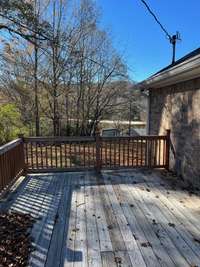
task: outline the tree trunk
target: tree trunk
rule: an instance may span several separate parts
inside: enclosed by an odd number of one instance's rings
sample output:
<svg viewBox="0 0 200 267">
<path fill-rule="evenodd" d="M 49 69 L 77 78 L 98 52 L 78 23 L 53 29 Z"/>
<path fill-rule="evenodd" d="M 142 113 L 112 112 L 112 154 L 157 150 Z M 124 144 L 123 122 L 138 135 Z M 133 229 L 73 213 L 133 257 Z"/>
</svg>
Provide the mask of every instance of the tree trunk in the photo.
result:
<svg viewBox="0 0 200 267">
<path fill-rule="evenodd" d="M 37 43 L 34 48 L 35 48 L 35 55 L 34 62 L 35 60 L 34 69 L 34 84 L 35 100 L 35 132 L 36 136 L 39 136 L 40 134 L 40 128 L 39 113 L 38 96 L 38 79 L 37 75 L 38 71 L 38 50 Z"/>
<path fill-rule="evenodd" d="M 35 132 L 36 136 L 39 136 L 40 134 L 40 128 L 39 113 L 38 96 L 38 48 L 37 39 L 37 35 L 35 32 L 35 38 L 34 43 L 35 41 L 34 48 L 34 83 L 35 101 Z M 36 17 L 34 28 L 35 26 L 35 31 L 36 33 L 38 29 L 38 25 L 37 21 L 38 17 L 37 10 L 37 0 L 35 0 L 34 6 L 35 10 L 35 19 Z"/>
</svg>

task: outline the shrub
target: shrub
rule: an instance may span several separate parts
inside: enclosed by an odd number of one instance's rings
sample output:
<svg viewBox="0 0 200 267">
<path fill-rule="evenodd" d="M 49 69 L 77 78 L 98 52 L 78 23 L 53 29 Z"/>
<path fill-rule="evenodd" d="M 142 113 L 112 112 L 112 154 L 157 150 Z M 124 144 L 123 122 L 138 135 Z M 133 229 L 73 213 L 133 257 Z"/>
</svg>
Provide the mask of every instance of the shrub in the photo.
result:
<svg viewBox="0 0 200 267">
<path fill-rule="evenodd" d="M 3 144 L 17 138 L 18 134 L 20 134 L 24 133 L 24 134 L 28 133 L 28 131 L 27 127 L 25 127 L 21 119 L 21 115 L 17 108 L 16 108 L 14 104 L 5 104 L 0 106 L 0 144 Z"/>
</svg>

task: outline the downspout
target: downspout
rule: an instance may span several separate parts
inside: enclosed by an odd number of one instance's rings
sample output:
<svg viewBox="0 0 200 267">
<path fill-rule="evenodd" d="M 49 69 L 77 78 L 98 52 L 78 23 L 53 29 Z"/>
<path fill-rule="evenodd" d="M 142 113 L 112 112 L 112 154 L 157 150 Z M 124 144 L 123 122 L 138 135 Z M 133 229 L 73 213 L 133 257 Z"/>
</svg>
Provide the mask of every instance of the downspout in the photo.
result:
<svg viewBox="0 0 200 267">
<path fill-rule="evenodd" d="M 147 93 L 147 119 L 146 134 L 149 135 L 150 135 L 150 109 L 151 111 L 150 104 L 151 106 L 150 99 L 150 91 L 148 88 Z"/>
</svg>

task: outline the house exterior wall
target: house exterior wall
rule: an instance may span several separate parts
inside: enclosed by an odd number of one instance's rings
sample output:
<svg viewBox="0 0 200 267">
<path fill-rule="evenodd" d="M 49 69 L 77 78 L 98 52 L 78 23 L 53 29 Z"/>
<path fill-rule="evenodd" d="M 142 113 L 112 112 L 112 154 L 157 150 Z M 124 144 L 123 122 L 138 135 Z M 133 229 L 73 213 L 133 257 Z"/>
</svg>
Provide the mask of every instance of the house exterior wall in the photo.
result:
<svg viewBox="0 0 200 267">
<path fill-rule="evenodd" d="M 165 87 L 157 89 L 151 89 L 149 92 L 150 103 L 149 110 L 149 134 L 165 134 L 166 129 L 171 129 L 171 135 L 172 147 L 170 155 L 170 168 L 174 170 L 185 179 L 192 183 L 194 185 L 200 185 L 200 78 L 188 81 Z M 173 149 L 176 154 L 172 153 Z"/>
</svg>

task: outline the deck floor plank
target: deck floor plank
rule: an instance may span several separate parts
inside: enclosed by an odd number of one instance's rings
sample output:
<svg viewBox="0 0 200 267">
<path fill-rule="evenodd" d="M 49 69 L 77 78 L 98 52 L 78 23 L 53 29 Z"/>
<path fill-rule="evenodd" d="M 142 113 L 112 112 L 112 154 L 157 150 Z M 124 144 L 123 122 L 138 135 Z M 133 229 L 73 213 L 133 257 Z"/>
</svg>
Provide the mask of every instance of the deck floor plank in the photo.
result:
<svg viewBox="0 0 200 267">
<path fill-rule="evenodd" d="M 44 193 L 45 197 L 38 215 L 39 215 L 39 219 L 37 223 L 35 224 L 32 232 L 32 236 L 34 240 L 35 245 L 35 249 L 31 255 L 30 261 L 30 265 L 36 267 L 41 267 L 45 266 L 52 235 L 54 226 L 55 224 L 56 216 L 61 196 L 61 189 L 62 185 L 61 181 L 57 181 L 58 176 L 56 179 L 52 179 L 49 185 L 48 189 L 46 193 Z"/>
<path fill-rule="evenodd" d="M 200 227 L 199 223 L 200 215 L 197 213 L 196 215 L 192 214 L 192 212 L 191 208 L 185 207 L 187 206 L 182 204 L 184 203 L 181 203 L 183 199 L 184 191 L 176 190 L 169 190 L 169 188 L 163 180 L 161 180 L 161 178 L 156 175 L 153 175 L 152 179 L 154 179 L 154 182 L 150 184 L 148 180 L 149 176 L 147 176 L 143 175 L 144 178 L 147 183 L 148 181 L 149 185 L 156 189 L 161 193 L 163 200 L 165 197 L 166 203 L 170 203 L 169 202 L 173 205 L 174 205 L 174 210 L 177 212 L 182 213 L 183 220 L 187 219 L 188 222 L 196 227 L 198 231 L 200 231 Z M 187 193 L 184 194 L 187 196 Z M 157 184 L 158 182 L 158 186 Z"/>
<path fill-rule="evenodd" d="M 200 225 L 199 221 L 191 221 L 191 214 L 186 211 L 188 210 L 184 210 L 180 202 L 181 200 L 177 198 L 177 192 L 176 190 L 176 195 L 174 196 L 168 193 L 170 192 L 162 186 L 160 187 L 156 183 L 156 187 L 153 183 L 149 183 L 147 179 L 149 177 L 145 177 L 146 181 L 149 186 L 154 193 L 155 191 L 156 196 L 159 197 L 159 202 L 163 204 L 169 211 L 173 213 L 174 216 L 179 222 L 186 230 L 188 234 L 193 236 L 193 240 L 196 239 L 200 239 L 200 232 L 199 227 L 200 229 Z M 163 184 L 162 180 L 158 179 L 159 183 Z"/>
<path fill-rule="evenodd" d="M 152 197 L 154 202 L 162 213 L 165 218 L 165 222 L 167 220 L 168 224 L 173 222 L 178 235 L 179 236 L 184 239 L 184 240 L 187 244 L 193 251 L 196 255 L 195 257 L 196 257 L 200 258 L 200 245 L 195 242 L 194 243 L 194 238 L 192 235 L 183 224 L 183 220 L 180 220 L 180 218 L 177 218 L 176 212 L 175 214 L 173 210 L 167 208 L 164 204 L 158 197 L 158 192 L 151 188 L 151 191 L 146 194 L 146 197 L 148 199 L 150 195 Z M 143 199 L 145 195 L 145 194 L 143 194 Z"/>
<path fill-rule="evenodd" d="M 124 191 L 126 193 L 130 192 L 134 201 L 135 205 L 134 209 L 138 211 L 134 214 L 138 214 L 140 219 L 141 220 L 146 217 L 149 223 L 149 225 L 153 226 L 152 229 L 153 229 L 156 236 L 160 238 L 161 244 L 165 249 L 168 254 L 176 266 L 189 266 L 188 262 L 185 259 L 182 254 L 178 251 L 176 247 L 171 240 L 165 228 L 162 228 L 160 224 L 156 222 L 159 222 L 159 217 L 157 218 L 153 212 L 151 210 L 152 203 L 149 204 L 143 200 L 142 195 L 145 191 L 143 189 L 141 192 L 141 196 L 138 192 L 136 184 L 134 187 L 130 184 L 123 185 Z M 151 239 L 149 239 L 150 245 L 151 243 Z M 140 225 L 144 225 L 143 223 Z M 155 242 L 156 238 L 154 241 Z"/>
<path fill-rule="evenodd" d="M 154 204 L 149 204 L 152 203 L 152 199 L 150 196 L 149 192 L 145 191 L 144 189 L 142 193 L 140 192 L 142 191 L 138 190 L 138 193 L 145 203 L 148 203 L 147 206 L 152 212 L 156 218 L 156 222 L 160 224 L 166 231 L 169 237 L 172 241 L 176 247 L 191 266 L 198 265 L 199 267 L 200 263 L 199 258 L 194 253 L 190 247 L 178 232 L 176 228 L 179 227 L 174 225 L 174 219 L 169 221 L 165 213 L 159 209 L 158 205 Z"/>
<path fill-rule="evenodd" d="M 151 224 L 155 221 L 156 222 L 154 225 L 153 230 L 154 228 L 154 233 L 158 236 L 161 242 L 168 254 L 175 264 L 175 266 L 186 266 L 188 267 L 189 265 L 184 258 L 177 249 L 171 240 L 167 233 L 165 229 L 161 227 L 161 225 L 156 221 L 159 221 L 159 218 L 156 218 L 154 213 L 150 210 L 148 205 L 145 204 L 138 201 L 139 196 L 137 194 L 135 189 L 134 194 L 135 195 L 136 195 L 135 199 L 135 203 L 137 203 L 138 208 L 139 206 L 138 213 L 139 213 L 141 218 L 144 216 L 148 219 L 149 223 L 150 224 Z"/>
<path fill-rule="evenodd" d="M 73 179 L 72 181 L 71 179 L 71 191 L 72 189 L 71 204 L 69 218 L 66 218 L 66 220 L 69 220 L 67 232 L 65 233 L 64 231 L 65 237 L 63 238 L 65 238 L 63 246 L 64 255 L 63 266 L 66 267 L 71 267 L 74 265 L 75 257 L 76 257 L 75 252 L 75 247 L 76 227 L 76 219 L 77 213 L 76 215 L 77 209 L 76 210 L 77 193 L 77 189 L 78 183 L 77 185 L 78 180 L 77 179 Z"/>
<path fill-rule="evenodd" d="M 92 176 L 88 177 L 91 182 L 90 184 L 86 186 L 85 190 L 86 212 L 87 234 L 87 241 L 88 261 L 88 266 L 91 267 L 98 267 L 102 266 L 100 250 L 100 244 L 98 232 L 97 228 L 96 215 L 95 207 L 94 202 L 94 192 L 92 189 L 93 185 Z"/>
<path fill-rule="evenodd" d="M 133 233 L 139 246 L 145 260 L 147 266 L 151 266 L 153 267 L 160 263 L 159 267 L 160 266 L 175 266 L 175 265 L 170 258 L 164 249 L 160 241 L 157 237 L 152 228 L 151 225 L 144 216 L 141 216 L 141 214 L 136 207 L 136 205 L 129 191 L 124 191 L 124 185 L 115 185 L 115 190 L 116 190 L 123 208 L 126 217 Z M 145 246 L 145 244 L 150 244 L 150 246 Z M 143 222 L 141 225 L 141 218 Z"/>
<path fill-rule="evenodd" d="M 125 250 L 129 253 L 125 253 L 122 255 L 126 256 L 126 262 L 128 262 L 128 256 L 130 257 L 130 261 L 132 264 L 132 266 L 146 266 L 143 257 L 135 239 L 128 224 L 127 220 L 124 214 L 120 204 L 117 198 L 113 189 L 113 185 L 110 182 L 110 180 L 108 181 L 105 176 L 105 186 L 108 193 L 108 195 L 112 204 L 112 207 L 115 215 L 123 238 L 125 243 Z"/>
<path fill-rule="evenodd" d="M 122 236 L 116 217 L 113 210 L 112 205 L 108 196 L 108 193 L 104 185 L 102 183 L 99 187 L 99 191 L 100 197 L 105 213 L 106 221 L 106 226 L 104 227 L 107 227 L 112 244 L 113 251 L 123 251 L 125 247 L 125 243 Z"/>
<path fill-rule="evenodd" d="M 51 240 L 50 246 L 48 252 L 47 258 L 46 267 L 52 267 L 56 266 L 60 263 L 62 255 L 63 243 L 63 238 L 65 231 L 61 231 L 61 229 L 65 229 L 66 220 L 68 223 L 69 214 L 69 210 L 70 204 L 69 206 L 67 205 L 66 207 L 66 203 L 71 201 L 71 197 L 70 182 L 71 177 L 69 175 L 68 179 L 64 179 L 66 178 L 64 174 L 60 174 L 59 180 L 62 179 L 63 181 L 63 188 L 65 188 L 65 190 L 61 190 L 61 197 L 59 207 L 56 216 L 56 218 L 52 235 Z"/>
<path fill-rule="evenodd" d="M 115 256 L 113 251 L 102 251 L 101 253 L 102 263 L 102 267 L 117 267 L 117 262 L 116 264 Z"/>
<path fill-rule="evenodd" d="M 31 232 L 35 245 L 35 250 L 30 254 L 29 267 L 116 267 L 132 267 L 136 266 L 149 267 L 179 267 L 200 266 L 200 216 L 199 212 L 200 200 L 198 193 L 191 195 L 180 187 L 174 188 L 156 172 L 147 172 L 140 170 L 133 170 L 127 171 L 120 170 L 116 171 L 103 171 L 101 177 L 92 172 L 87 172 L 47 174 L 39 174 L 29 175 L 26 181 L 13 192 L 7 205 L 10 210 L 31 214 L 36 220 Z"/>
<path fill-rule="evenodd" d="M 85 191 L 85 187 L 84 178 L 82 182 L 80 179 L 82 179 L 79 177 L 77 192 L 77 197 L 76 206 L 77 210 L 76 227 L 77 231 L 76 232 L 75 242 L 75 246 L 74 250 L 77 255 L 79 254 L 79 260 L 74 261 L 74 267 L 84 267 L 88 266 L 87 251 L 87 237 L 86 218 L 86 208 Z"/>
<path fill-rule="evenodd" d="M 105 213 L 101 199 L 98 185 L 96 185 L 92 187 L 93 193 L 93 199 L 95 208 L 95 212 L 97 224 L 97 227 L 99 236 L 100 248 L 101 252 L 106 251 L 113 251 L 112 243 L 110 237 L 107 225 Z M 107 255 L 106 253 L 105 255 Z"/>
</svg>

